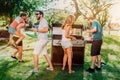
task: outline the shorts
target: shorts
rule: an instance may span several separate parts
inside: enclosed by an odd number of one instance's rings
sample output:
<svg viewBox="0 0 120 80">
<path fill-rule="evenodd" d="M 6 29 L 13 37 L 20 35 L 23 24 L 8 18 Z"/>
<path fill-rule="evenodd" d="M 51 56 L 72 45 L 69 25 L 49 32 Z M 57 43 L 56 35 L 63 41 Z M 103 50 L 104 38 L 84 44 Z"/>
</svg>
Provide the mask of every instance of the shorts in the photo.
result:
<svg viewBox="0 0 120 80">
<path fill-rule="evenodd" d="M 9 26 L 8 31 L 10 34 L 15 34 L 16 33 L 16 29 L 13 27 Z"/>
<path fill-rule="evenodd" d="M 71 40 L 67 41 L 61 41 L 61 44 L 63 49 L 66 48 L 72 47 L 73 45 L 71 41 Z"/>
<path fill-rule="evenodd" d="M 48 54 L 47 53 L 47 42 L 49 41 L 43 40 L 38 40 L 35 44 L 35 45 L 34 49 L 33 54 L 37 54 L 36 55 L 40 53 L 42 53 L 44 55 Z"/>
<path fill-rule="evenodd" d="M 101 46 L 102 44 L 102 40 L 93 40 L 91 48 L 91 56 L 95 56 L 100 55 Z"/>
<path fill-rule="evenodd" d="M 14 36 L 13 37 L 14 42 L 16 42 L 19 38 L 20 37 Z M 18 44 L 18 46 L 23 46 L 21 45 L 23 44 L 21 40 Z"/>
</svg>

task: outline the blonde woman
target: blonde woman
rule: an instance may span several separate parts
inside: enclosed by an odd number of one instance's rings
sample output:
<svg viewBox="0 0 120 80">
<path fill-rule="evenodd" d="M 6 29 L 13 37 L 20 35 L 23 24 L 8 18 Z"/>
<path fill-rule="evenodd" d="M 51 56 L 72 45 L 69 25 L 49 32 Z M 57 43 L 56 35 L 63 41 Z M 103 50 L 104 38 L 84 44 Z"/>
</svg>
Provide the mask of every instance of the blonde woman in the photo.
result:
<svg viewBox="0 0 120 80">
<path fill-rule="evenodd" d="M 69 69 L 68 73 L 70 73 L 70 74 L 74 72 L 72 69 L 72 46 L 73 46 L 71 42 L 71 40 L 75 40 L 76 39 L 73 35 L 72 37 L 71 34 L 72 24 L 73 24 L 75 20 L 75 16 L 71 15 L 69 15 L 66 19 L 62 26 L 62 39 L 61 44 L 64 51 L 63 64 L 62 70 L 64 70 L 67 62 L 68 62 L 68 71 Z"/>
</svg>

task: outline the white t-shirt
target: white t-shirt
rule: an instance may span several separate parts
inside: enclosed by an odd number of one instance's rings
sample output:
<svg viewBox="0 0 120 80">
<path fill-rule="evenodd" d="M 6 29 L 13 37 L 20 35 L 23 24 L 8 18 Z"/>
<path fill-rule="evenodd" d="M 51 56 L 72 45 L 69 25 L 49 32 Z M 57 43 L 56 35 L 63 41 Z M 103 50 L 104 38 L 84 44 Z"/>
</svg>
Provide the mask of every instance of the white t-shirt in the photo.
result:
<svg viewBox="0 0 120 80">
<path fill-rule="evenodd" d="M 47 27 L 48 29 L 48 23 L 43 17 L 42 21 L 41 19 L 38 27 L 39 30 L 44 28 Z M 37 32 L 38 37 L 37 35 L 38 40 L 48 40 L 47 32 L 45 33 Z"/>
</svg>

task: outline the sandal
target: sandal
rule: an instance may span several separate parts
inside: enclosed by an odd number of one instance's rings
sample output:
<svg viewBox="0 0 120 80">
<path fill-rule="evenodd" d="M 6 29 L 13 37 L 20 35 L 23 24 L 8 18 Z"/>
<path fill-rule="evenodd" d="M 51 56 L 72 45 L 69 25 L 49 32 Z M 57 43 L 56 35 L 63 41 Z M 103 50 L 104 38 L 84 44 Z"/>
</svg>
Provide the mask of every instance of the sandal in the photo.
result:
<svg viewBox="0 0 120 80">
<path fill-rule="evenodd" d="M 69 71 L 69 74 L 75 73 L 75 71 L 73 69 L 70 73 Z"/>
<path fill-rule="evenodd" d="M 33 70 L 35 69 L 32 70 L 29 72 L 36 73 L 38 72 L 38 70 Z"/>
<path fill-rule="evenodd" d="M 52 71 L 55 69 L 51 68 L 47 67 L 49 68 L 46 68 L 47 70 Z"/>
<path fill-rule="evenodd" d="M 17 57 L 16 56 L 12 56 L 10 57 L 17 60 Z"/>
</svg>

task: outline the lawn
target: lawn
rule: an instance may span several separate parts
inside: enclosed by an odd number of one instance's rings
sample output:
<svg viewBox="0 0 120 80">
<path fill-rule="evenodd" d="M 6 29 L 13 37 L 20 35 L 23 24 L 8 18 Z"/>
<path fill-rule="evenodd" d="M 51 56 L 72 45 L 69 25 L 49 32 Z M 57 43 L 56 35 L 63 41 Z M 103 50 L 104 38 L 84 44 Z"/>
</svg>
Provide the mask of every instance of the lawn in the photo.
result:
<svg viewBox="0 0 120 80">
<path fill-rule="evenodd" d="M 47 71 L 46 68 L 48 65 L 45 60 L 43 56 L 41 54 L 39 57 L 40 60 L 39 65 L 39 72 L 37 73 L 31 73 L 30 70 L 33 69 L 33 54 L 32 56 L 33 46 L 36 39 L 35 38 L 27 37 L 24 41 L 23 54 L 23 58 L 25 62 L 24 63 L 20 63 L 17 61 L 10 58 L 11 55 L 14 50 L 13 48 L 9 47 L 5 47 L 6 45 L 6 43 L 0 42 L 0 80 L 120 80 L 120 74 L 119 76 L 120 70 L 120 37 L 118 36 L 116 36 L 104 35 L 104 41 L 102 47 L 101 53 L 102 57 L 102 62 L 104 62 L 107 64 L 102 66 L 102 71 L 100 72 L 95 71 L 95 73 L 91 74 L 87 72 L 86 73 L 86 69 L 90 66 L 90 58 L 91 60 L 90 53 L 90 45 L 92 44 L 86 44 L 85 49 L 85 54 L 84 65 L 82 66 L 73 66 L 73 68 L 75 71 L 76 72 L 72 74 L 68 74 L 67 72 L 68 70 L 66 69 L 65 71 L 61 71 L 61 66 L 56 66 L 54 71 Z M 51 43 L 49 41 L 48 46 L 48 50 L 50 56 L 50 47 Z"/>
</svg>

